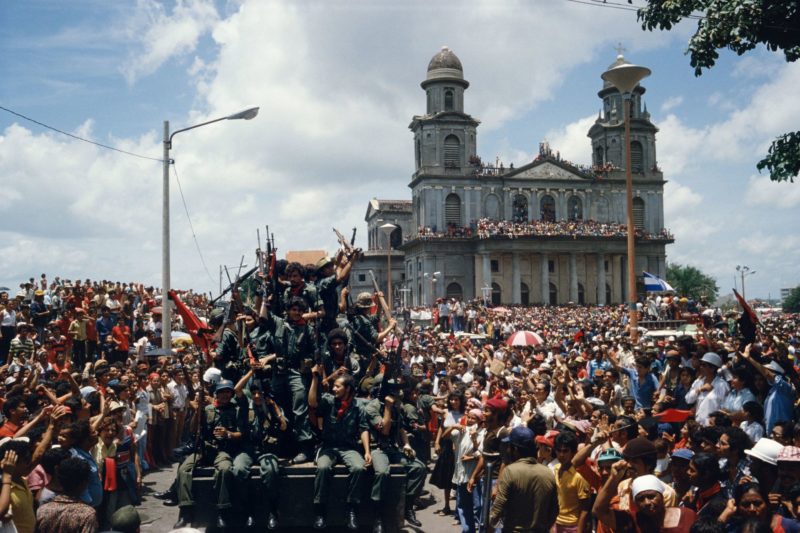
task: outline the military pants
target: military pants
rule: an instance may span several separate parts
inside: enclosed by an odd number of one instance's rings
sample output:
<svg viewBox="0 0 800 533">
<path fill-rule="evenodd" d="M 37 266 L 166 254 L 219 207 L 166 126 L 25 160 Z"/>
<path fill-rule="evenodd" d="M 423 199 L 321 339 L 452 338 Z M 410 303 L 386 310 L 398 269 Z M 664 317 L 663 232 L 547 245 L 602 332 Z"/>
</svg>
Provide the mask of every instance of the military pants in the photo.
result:
<svg viewBox="0 0 800 533">
<path fill-rule="evenodd" d="M 277 456 L 273 454 L 267 453 L 259 456 L 259 466 L 262 488 L 269 510 L 276 511 L 278 500 L 278 484 L 280 477 L 280 470 Z"/>
<path fill-rule="evenodd" d="M 285 373 L 274 373 L 271 382 L 272 390 L 277 402 L 286 413 L 290 414 L 289 419 L 297 443 L 308 443 L 312 438 L 311 427 L 308 419 L 307 386 L 301 374 L 295 370 L 291 370 Z"/>
<path fill-rule="evenodd" d="M 427 469 L 419 459 L 410 459 L 397 448 L 388 448 L 384 449 L 375 449 L 371 450 L 373 468 L 375 474 L 371 494 L 371 499 L 376 502 L 384 501 L 389 482 L 390 470 L 390 464 L 402 464 L 405 469 L 407 478 L 406 487 L 406 499 L 413 499 L 418 497 L 422 490 Z"/>
<path fill-rule="evenodd" d="M 349 472 L 348 482 L 347 503 L 358 504 L 360 500 L 360 481 L 365 469 L 365 461 L 362 455 L 356 450 L 333 447 L 323 447 L 320 451 L 316 462 L 317 468 L 314 486 L 314 504 L 324 504 L 327 500 L 333 467 L 340 461 L 346 465 Z"/>
<path fill-rule="evenodd" d="M 240 453 L 233 459 L 228 453 L 220 451 L 216 453 L 213 461 L 214 473 L 214 493 L 216 497 L 216 507 L 220 510 L 232 508 L 232 494 L 235 498 L 237 485 L 242 486 L 248 475 L 252 460 L 248 454 Z M 177 494 L 180 507 L 189 507 L 194 505 L 192 486 L 193 478 L 192 473 L 195 463 L 201 458 L 196 454 L 190 454 L 181 464 L 178 468 L 178 475 Z"/>
</svg>

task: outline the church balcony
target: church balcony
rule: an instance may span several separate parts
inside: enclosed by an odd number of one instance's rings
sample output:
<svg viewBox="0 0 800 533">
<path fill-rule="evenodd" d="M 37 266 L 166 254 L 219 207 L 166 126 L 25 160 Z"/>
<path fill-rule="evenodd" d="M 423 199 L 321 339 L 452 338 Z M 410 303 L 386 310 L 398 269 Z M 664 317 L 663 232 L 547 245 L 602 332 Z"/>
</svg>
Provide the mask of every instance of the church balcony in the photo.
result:
<svg viewBox="0 0 800 533">
<path fill-rule="evenodd" d="M 520 222 L 482 219 L 469 226 L 449 226 L 446 231 L 437 231 L 436 228 L 420 227 L 417 233 L 407 237 L 404 241 L 445 239 L 472 240 L 492 239 L 496 240 L 513 239 L 536 239 L 559 240 L 567 239 L 578 240 L 607 240 L 612 239 L 625 240 L 627 236 L 627 226 L 623 224 L 598 222 L 590 220 L 541 221 Z M 636 242 L 658 242 L 669 244 L 674 242 L 674 237 L 666 228 L 657 234 L 636 230 Z"/>
</svg>

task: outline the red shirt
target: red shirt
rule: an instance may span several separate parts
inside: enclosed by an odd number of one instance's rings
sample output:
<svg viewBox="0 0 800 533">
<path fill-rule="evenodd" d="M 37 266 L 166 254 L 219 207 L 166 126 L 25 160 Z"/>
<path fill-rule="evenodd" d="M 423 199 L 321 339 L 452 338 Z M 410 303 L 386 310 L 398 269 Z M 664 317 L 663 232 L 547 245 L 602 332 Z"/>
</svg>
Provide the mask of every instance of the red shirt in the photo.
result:
<svg viewBox="0 0 800 533">
<path fill-rule="evenodd" d="M 89 341 L 98 342 L 98 336 L 96 326 L 96 319 L 90 317 L 86 324 L 86 330 L 87 340 Z"/>
<path fill-rule="evenodd" d="M 112 337 L 116 342 L 117 345 L 116 348 L 117 351 L 123 351 L 127 352 L 129 348 L 129 338 L 130 332 L 127 326 L 118 324 L 112 328 Z"/>
<path fill-rule="evenodd" d="M 0 428 L 0 438 L 11 437 L 13 438 L 16 433 L 20 428 L 19 426 L 14 424 L 8 420 Z"/>
</svg>

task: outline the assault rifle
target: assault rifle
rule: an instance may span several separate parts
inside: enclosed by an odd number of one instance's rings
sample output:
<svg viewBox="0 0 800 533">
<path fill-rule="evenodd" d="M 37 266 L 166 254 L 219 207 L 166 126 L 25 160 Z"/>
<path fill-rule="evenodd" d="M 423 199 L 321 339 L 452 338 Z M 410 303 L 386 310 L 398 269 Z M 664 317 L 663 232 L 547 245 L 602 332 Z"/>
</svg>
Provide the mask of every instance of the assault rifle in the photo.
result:
<svg viewBox="0 0 800 533">
<path fill-rule="evenodd" d="M 373 271 L 369 269 L 369 273 L 375 291 L 378 295 L 380 306 L 386 320 L 390 322 L 392 318 L 392 314 L 385 299 L 381 294 L 376 278 Z M 402 333 L 400 326 L 395 322 L 395 328 L 396 332 Z"/>
</svg>

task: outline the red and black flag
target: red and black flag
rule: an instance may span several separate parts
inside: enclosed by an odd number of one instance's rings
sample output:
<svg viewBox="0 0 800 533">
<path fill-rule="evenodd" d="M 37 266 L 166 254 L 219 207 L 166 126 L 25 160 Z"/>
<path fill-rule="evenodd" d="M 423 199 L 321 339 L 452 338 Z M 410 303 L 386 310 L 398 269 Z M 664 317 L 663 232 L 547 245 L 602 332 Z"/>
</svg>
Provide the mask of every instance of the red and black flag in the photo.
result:
<svg viewBox="0 0 800 533">
<path fill-rule="evenodd" d="M 169 290 L 167 295 L 175 304 L 176 310 L 182 318 L 185 328 L 192 338 L 195 345 L 203 351 L 208 359 L 210 358 L 211 336 L 211 332 L 206 324 L 195 315 L 180 299 L 173 290 Z"/>
<path fill-rule="evenodd" d="M 739 332 L 742 338 L 742 345 L 745 346 L 756 341 L 756 327 L 759 322 L 757 315 L 737 291 L 734 289 L 733 291 L 736 298 L 742 309 L 742 313 L 738 323 Z"/>
</svg>

